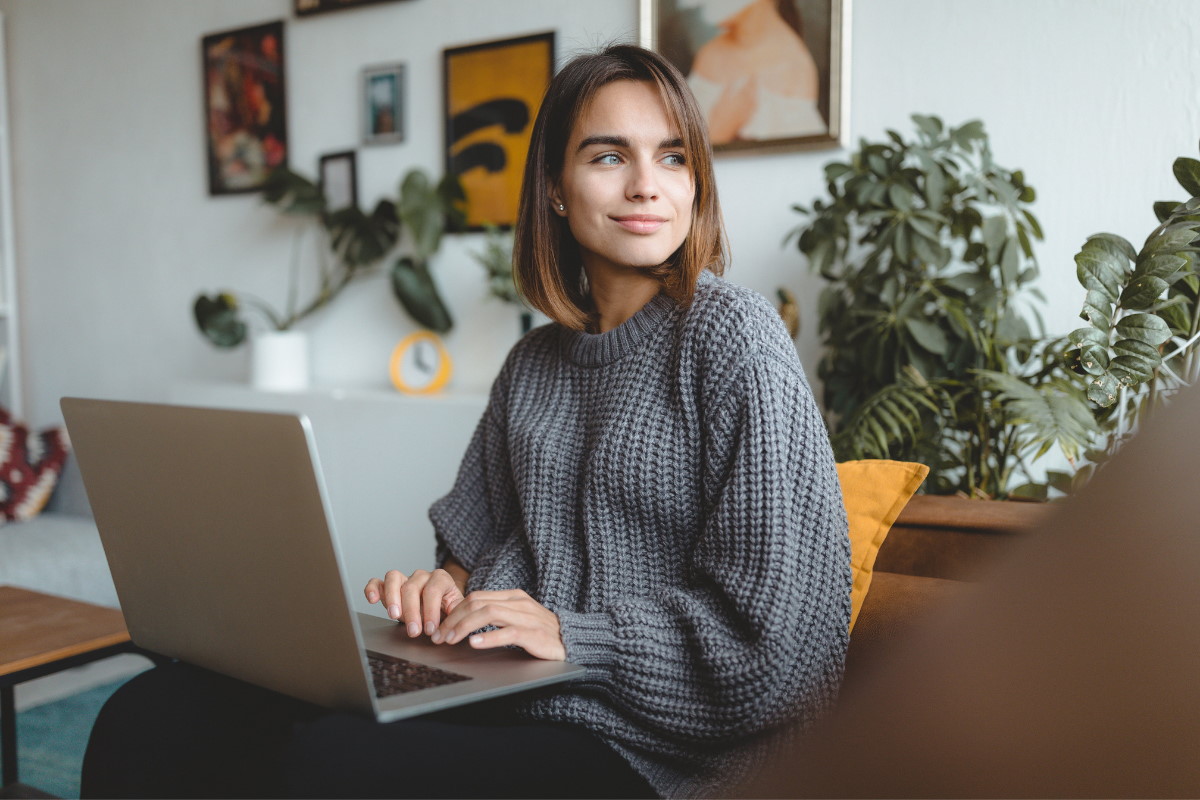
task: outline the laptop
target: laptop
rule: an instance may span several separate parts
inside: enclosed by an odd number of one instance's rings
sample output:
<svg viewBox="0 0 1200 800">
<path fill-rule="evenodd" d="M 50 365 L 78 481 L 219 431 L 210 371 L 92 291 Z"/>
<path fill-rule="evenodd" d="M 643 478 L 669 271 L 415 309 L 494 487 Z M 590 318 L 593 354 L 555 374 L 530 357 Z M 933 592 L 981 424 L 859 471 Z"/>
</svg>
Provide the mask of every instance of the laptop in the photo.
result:
<svg viewBox="0 0 1200 800">
<path fill-rule="evenodd" d="M 63 397 L 61 406 L 131 638 L 140 647 L 328 708 L 355 711 L 390 721 L 568 680 L 586 672 L 580 665 L 536 659 L 517 649 L 475 650 L 465 643 L 435 646 L 424 636 L 411 640 L 397 621 L 353 611 L 349 592 L 359 592 L 371 576 L 345 576 L 310 422 L 302 415 Z M 416 568 L 429 565 L 380 565 L 378 570 Z"/>
</svg>

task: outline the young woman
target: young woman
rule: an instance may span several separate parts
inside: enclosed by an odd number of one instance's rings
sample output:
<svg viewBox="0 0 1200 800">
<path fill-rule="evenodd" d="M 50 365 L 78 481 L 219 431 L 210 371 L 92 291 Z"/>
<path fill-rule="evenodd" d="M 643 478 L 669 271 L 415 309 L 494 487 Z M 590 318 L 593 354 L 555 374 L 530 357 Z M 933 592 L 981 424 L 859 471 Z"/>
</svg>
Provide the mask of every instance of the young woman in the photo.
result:
<svg viewBox="0 0 1200 800">
<path fill-rule="evenodd" d="M 825 430 L 789 337 L 773 308 L 761 296 L 723 281 L 722 225 L 704 123 L 682 76 L 658 55 L 632 46 L 616 46 L 573 60 L 553 79 L 536 121 L 525 175 L 514 258 L 522 293 L 555 323 L 536 329 L 517 343 L 498 376 L 453 488 L 430 512 L 437 536 L 439 569 L 372 578 L 364 592 L 412 635 L 481 648 L 516 646 L 539 658 L 571 660 L 588 668 L 584 678 L 511 699 L 387 725 L 316 709 L 186 667 L 154 670 L 117 693 L 97 721 L 84 770 L 87 794 L 305 794 L 317 796 L 642 796 L 710 793 L 742 776 L 752 746 L 790 722 L 808 723 L 828 707 L 836 695 L 848 639 L 850 570 L 844 510 Z"/>
</svg>

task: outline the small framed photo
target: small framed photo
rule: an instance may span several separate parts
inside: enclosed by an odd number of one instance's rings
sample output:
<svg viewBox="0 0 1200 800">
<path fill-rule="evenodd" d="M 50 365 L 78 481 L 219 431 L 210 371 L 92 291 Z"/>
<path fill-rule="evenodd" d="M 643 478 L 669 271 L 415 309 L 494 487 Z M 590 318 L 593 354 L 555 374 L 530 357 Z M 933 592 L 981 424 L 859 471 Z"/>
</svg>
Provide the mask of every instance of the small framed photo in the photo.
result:
<svg viewBox="0 0 1200 800">
<path fill-rule="evenodd" d="M 488 224 L 506 228 L 515 224 L 520 188 L 534 121 L 555 67 L 555 35 L 553 31 L 520 37 L 451 48 L 443 50 L 446 174 L 458 176 L 467 197 L 466 228 L 473 231 L 484 230 Z"/>
<path fill-rule="evenodd" d="M 319 185 L 325 197 L 328 211 L 335 212 L 358 205 L 356 154 L 353 150 L 324 155 L 319 160 Z"/>
<path fill-rule="evenodd" d="M 288 149 L 284 71 L 284 28 L 282 20 L 272 23 L 207 35 L 201 41 L 209 194 L 216 195 L 258 191 L 274 169 L 288 165 Z"/>
<path fill-rule="evenodd" d="M 849 27 L 848 13 L 851 0 L 640 0 L 640 42 L 670 60 L 685 76 L 706 118 L 714 151 L 778 151 L 840 147 L 847 132 Z"/>
<path fill-rule="evenodd" d="M 405 65 L 399 63 L 364 68 L 362 79 L 362 139 L 364 144 L 390 144 L 404 141 L 404 129 Z"/>
</svg>

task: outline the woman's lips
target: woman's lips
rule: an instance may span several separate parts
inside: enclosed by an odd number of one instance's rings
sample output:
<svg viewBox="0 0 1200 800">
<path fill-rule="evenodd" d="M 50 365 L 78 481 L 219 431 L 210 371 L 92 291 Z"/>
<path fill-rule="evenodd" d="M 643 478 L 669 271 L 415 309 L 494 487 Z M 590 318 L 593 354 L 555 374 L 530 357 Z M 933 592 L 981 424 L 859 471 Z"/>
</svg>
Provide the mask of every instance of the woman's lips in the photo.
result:
<svg viewBox="0 0 1200 800">
<path fill-rule="evenodd" d="M 613 217 L 612 219 L 627 230 L 634 233 L 641 234 L 650 234 L 655 232 L 661 228 L 665 223 L 666 219 L 657 216 L 647 215 L 628 215 L 630 216 Z"/>
</svg>

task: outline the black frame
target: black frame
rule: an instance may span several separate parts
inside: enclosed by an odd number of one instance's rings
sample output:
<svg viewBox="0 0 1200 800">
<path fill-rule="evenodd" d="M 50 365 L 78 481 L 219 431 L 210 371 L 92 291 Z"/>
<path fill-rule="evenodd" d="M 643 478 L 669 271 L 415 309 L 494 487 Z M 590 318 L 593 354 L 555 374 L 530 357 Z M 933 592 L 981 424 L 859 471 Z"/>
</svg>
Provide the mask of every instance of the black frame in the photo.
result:
<svg viewBox="0 0 1200 800">
<path fill-rule="evenodd" d="M 318 173 L 319 177 L 319 186 L 328 204 L 327 211 L 332 212 L 340 211 L 346 208 L 358 206 L 357 164 L 355 151 L 351 150 L 327 154 L 320 157 Z M 340 164 L 345 164 L 349 171 L 349 195 L 348 202 L 337 203 L 330 195 L 329 183 L 330 179 L 330 171 Z"/>
<path fill-rule="evenodd" d="M 397 0 L 294 0 L 293 7 L 297 17 L 308 16 L 346 9 L 378 4 L 386 2 L 393 2 Z"/>
<path fill-rule="evenodd" d="M 284 23 L 279 21 L 205 35 L 201 41 L 201 63 L 208 186 L 210 195 L 240 194 L 259 191 L 274 168 L 287 167 L 289 162 L 287 125 L 286 58 Z M 228 119 L 221 119 L 222 110 L 213 107 L 214 84 L 212 70 L 224 67 L 224 60 L 209 59 L 210 48 L 222 44 L 228 39 L 239 43 L 239 47 L 229 46 L 234 58 L 241 62 L 233 65 L 234 70 L 249 69 L 264 79 L 263 90 L 270 115 L 266 123 L 238 120 L 236 112 L 230 113 Z M 222 124 L 243 124 L 236 130 L 249 142 L 256 143 L 266 157 L 257 179 L 245 184 L 233 182 L 223 176 L 220 152 L 222 143 L 215 140 L 214 135 L 218 121 Z M 269 36 L 274 36 L 275 59 L 261 58 L 247 43 L 258 42 L 261 48 Z M 241 92 L 246 81 L 230 80 L 224 88 L 225 94 Z M 226 99 L 226 106 L 239 106 L 240 95 Z M 276 149 L 281 149 L 283 155 L 272 163 Z"/>
</svg>

